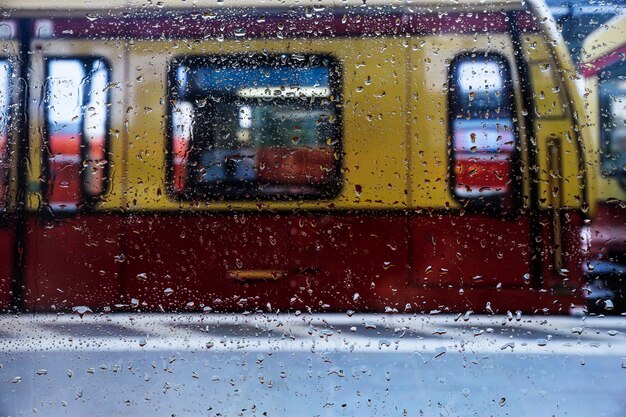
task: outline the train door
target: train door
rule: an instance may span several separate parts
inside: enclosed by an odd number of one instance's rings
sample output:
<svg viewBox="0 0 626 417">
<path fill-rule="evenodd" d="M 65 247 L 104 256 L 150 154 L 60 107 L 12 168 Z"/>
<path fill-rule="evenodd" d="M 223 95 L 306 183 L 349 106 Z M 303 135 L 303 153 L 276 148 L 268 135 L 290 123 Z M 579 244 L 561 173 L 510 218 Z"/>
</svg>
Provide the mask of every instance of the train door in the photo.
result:
<svg viewBox="0 0 626 417">
<path fill-rule="evenodd" d="M 14 260 L 17 219 L 16 212 L 16 183 L 17 139 L 18 131 L 14 128 L 19 100 L 18 84 L 19 74 L 19 43 L 9 40 L 0 40 L 0 311 L 5 310 L 12 307 L 12 293 Z"/>
<path fill-rule="evenodd" d="M 211 85 L 213 68 L 223 69 L 226 86 L 239 81 L 228 77 L 228 61 L 224 60 L 223 47 L 232 56 L 247 54 L 251 50 L 244 45 L 221 45 L 210 41 L 193 45 L 194 50 L 180 50 L 180 42 L 136 42 L 131 49 L 129 66 L 133 72 L 129 79 L 142 81 L 134 83 L 128 95 L 136 108 L 131 113 L 128 165 L 128 196 L 133 212 L 127 235 L 128 260 L 125 272 L 127 299 L 136 299 L 142 308 L 170 310 L 211 308 L 219 311 L 289 307 L 294 290 L 286 283 L 288 271 L 288 226 L 284 214 L 263 210 L 262 200 L 246 202 L 247 195 L 254 195 L 254 157 L 268 151 L 255 143 L 253 128 L 259 119 L 270 118 L 273 108 L 258 108 L 247 103 L 260 101 L 262 89 L 249 87 L 246 91 L 253 99 L 234 99 Z M 213 125 L 225 132 L 223 138 L 211 145 Z M 250 65 L 249 78 L 261 77 L 262 71 Z M 195 83 L 194 75 L 207 77 L 207 81 Z M 290 109 L 286 107 L 277 110 L 283 118 Z M 321 151 L 317 158 L 323 163 L 328 159 Z M 212 100 L 215 93 L 223 95 L 223 100 Z M 301 108 L 300 116 L 307 124 L 306 115 Z M 236 148 L 230 145 L 239 142 L 246 144 Z M 171 169 L 164 173 L 171 156 Z"/>
<path fill-rule="evenodd" d="M 100 309 L 119 302 L 121 268 L 123 257 L 121 246 L 122 222 L 118 214 L 121 207 L 123 170 L 121 149 L 123 116 L 123 42 L 117 41 L 34 39 L 31 44 L 30 103 L 30 128 L 28 184 L 28 210 L 25 244 L 26 262 L 23 271 L 25 308 L 33 310 L 56 310 L 85 305 Z M 51 29 L 45 26 L 34 30 L 39 34 Z"/>
<path fill-rule="evenodd" d="M 528 154 L 519 71 L 511 38 L 505 33 L 467 34 L 445 33 L 439 35 L 413 39 L 414 47 L 411 56 L 411 88 L 413 92 L 411 133 L 412 137 L 412 204 L 416 207 L 428 207 L 428 215 L 414 217 L 411 228 L 413 237 L 412 262 L 415 286 L 423 291 L 429 302 L 455 309 L 473 308 L 464 299 L 484 300 L 478 308 L 484 309 L 487 301 L 495 308 L 505 300 L 507 291 L 527 285 L 531 274 L 532 241 L 529 208 L 529 179 L 524 173 Z M 488 293 L 497 289 L 502 292 L 500 296 L 491 298 Z"/>
</svg>

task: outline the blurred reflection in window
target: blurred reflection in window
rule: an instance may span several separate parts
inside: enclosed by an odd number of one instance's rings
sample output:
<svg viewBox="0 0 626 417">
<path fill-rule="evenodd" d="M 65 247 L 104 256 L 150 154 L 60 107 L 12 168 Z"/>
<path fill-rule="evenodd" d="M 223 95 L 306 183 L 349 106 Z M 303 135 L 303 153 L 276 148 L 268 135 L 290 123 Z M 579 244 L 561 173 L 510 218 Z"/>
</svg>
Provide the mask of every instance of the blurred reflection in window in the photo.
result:
<svg viewBox="0 0 626 417">
<path fill-rule="evenodd" d="M 339 92 L 337 67 L 330 58 L 280 55 L 273 57 L 236 56 L 222 57 L 197 57 L 181 60 L 176 64 L 173 75 L 172 136 L 172 154 L 173 190 L 191 195 L 239 199 L 256 198 L 327 197 L 336 193 L 339 185 Z"/>
</svg>

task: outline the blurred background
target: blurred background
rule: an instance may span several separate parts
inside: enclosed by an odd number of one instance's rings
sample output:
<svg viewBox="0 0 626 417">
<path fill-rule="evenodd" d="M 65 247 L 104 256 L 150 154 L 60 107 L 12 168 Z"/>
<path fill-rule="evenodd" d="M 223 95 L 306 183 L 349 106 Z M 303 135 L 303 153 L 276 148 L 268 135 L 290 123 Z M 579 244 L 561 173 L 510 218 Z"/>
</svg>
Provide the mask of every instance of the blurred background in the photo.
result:
<svg viewBox="0 0 626 417">
<path fill-rule="evenodd" d="M 623 13 L 626 5 L 626 1 L 590 1 L 576 0 L 570 1 L 548 0 L 547 3 L 558 24 L 569 47 L 570 52 L 576 63 L 580 62 L 580 54 L 582 44 L 587 35 L 618 14 Z"/>
</svg>

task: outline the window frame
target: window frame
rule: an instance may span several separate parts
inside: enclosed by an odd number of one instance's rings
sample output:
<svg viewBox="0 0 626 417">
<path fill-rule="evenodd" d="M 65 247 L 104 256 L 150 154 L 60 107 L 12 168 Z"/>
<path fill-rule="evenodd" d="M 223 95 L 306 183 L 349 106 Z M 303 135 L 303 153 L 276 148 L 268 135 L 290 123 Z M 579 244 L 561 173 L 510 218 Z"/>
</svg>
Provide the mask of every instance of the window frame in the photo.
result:
<svg viewBox="0 0 626 417">
<path fill-rule="evenodd" d="M 49 93 L 48 79 L 50 75 L 50 66 L 52 61 L 58 60 L 79 61 L 85 69 L 85 74 L 89 75 L 88 65 L 100 60 L 106 72 L 106 85 L 110 85 L 112 77 L 112 67 L 109 61 L 105 56 L 91 55 L 79 55 L 48 55 L 43 58 L 43 74 L 44 88 L 42 93 L 44 98 L 42 136 L 43 140 L 42 153 L 42 175 L 44 179 L 41 188 L 41 192 L 44 197 L 44 205 L 48 207 L 48 189 L 51 178 L 50 155 L 50 129 L 49 105 L 46 101 Z M 66 209 L 60 211 L 52 210 L 57 215 L 64 212 L 73 213 L 77 211 L 89 211 L 109 192 L 111 183 L 110 178 L 111 169 L 110 165 L 111 159 L 111 89 L 107 87 L 104 106 L 104 154 L 107 159 L 107 163 L 103 166 L 102 181 L 102 189 L 100 193 L 92 195 L 87 192 L 85 178 L 88 170 L 84 167 L 80 170 L 80 195 L 76 210 Z M 86 160 L 88 150 L 85 141 L 86 125 L 85 111 L 80 111 L 80 153 L 81 163 Z M 83 83 L 83 100 L 81 109 L 89 104 L 85 101 L 90 95 L 84 93 L 92 84 Z"/>
<path fill-rule="evenodd" d="M 463 209 L 471 212 L 503 217 L 514 217 L 520 212 L 521 206 L 523 189 L 522 154 L 521 150 L 522 144 L 521 132 L 519 126 L 518 93 L 515 88 L 512 66 L 510 61 L 503 53 L 480 50 L 471 52 L 463 52 L 455 55 L 448 67 L 447 109 L 448 119 L 447 133 L 448 137 L 447 147 L 449 155 L 448 161 L 449 191 L 453 199 L 459 203 Z M 510 195 L 510 207 L 503 206 L 502 202 L 503 198 L 499 195 L 491 196 L 465 197 L 458 195 L 455 190 L 457 184 L 455 171 L 456 157 L 454 134 L 454 123 L 457 119 L 456 110 L 459 106 L 460 87 L 455 78 L 462 62 L 480 61 L 497 62 L 507 73 L 503 76 L 504 86 L 509 85 L 511 112 L 511 131 L 515 139 L 513 150 L 510 155 L 510 191 L 502 196 Z"/>
<path fill-rule="evenodd" d="M 178 201 L 296 201 L 331 200 L 339 195 L 343 187 L 343 144 L 344 140 L 343 117 L 343 72 L 339 60 L 331 54 L 320 54 L 291 52 L 266 54 L 260 51 L 252 53 L 199 54 L 176 56 L 168 62 L 167 75 L 166 143 L 165 178 L 168 195 Z M 320 67 L 328 68 L 330 95 L 335 117 L 332 127 L 334 136 L 331 146 L 334 152 L 334 173 L 319 189 L 320 193 L 292 193 L 288 192 L 264 193 L 258 190 L 258 184 L 254 185 L 249 193 L 238 190 L 232 193 L 233 186 L 229 184 L 198 184 L 192 176 L 187 176 L 187 184 L 184 191 L 174 190 L 174 141 L 173 110 L 178 98 L 177 71 L 179 67 L 184 66 L 191 68 L 212 67 L 229 67 L 234 62 L 240 65 L 242 60 L 247 62 L 244 67 L 252 68 L 265 65 L 277 68 L 284 67 L 291 68 L 295 65 L 304 68 L 316 68 L 308 63 L 313 56 L 321 62 L 329 63 Z M 193 163 L 194 148 L 191 142 L 187 163 Z M 288 64 L 274 65 L 286 56 L 290 58 Z M 303 100 L 300 98 L 282 98 L 279 100 Z M 305 58 L 301 60 L 292 59 L 296 55 Z"/>
</svg>

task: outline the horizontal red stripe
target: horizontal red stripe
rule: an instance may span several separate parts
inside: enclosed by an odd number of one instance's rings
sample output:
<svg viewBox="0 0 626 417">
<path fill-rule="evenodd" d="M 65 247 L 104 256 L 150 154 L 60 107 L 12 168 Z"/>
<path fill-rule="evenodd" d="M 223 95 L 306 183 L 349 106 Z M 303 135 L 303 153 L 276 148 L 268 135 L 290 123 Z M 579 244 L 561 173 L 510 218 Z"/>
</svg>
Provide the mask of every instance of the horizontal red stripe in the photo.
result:
<svg viewBox="0 0 626 417">
<path fill-rule="evenodd" d="M 344 14 L 325 14 L 307 18 L 303 14 L 294 18 L 293 14 L 274 15 L 262 18 L 258 16 L 238 17 L 222 15 L 212 19 L 206 19 L 198 13 L 180 14 L 169 12 L 170 16 L 117 18 L 105 17 L 90 20 L 86 18 L 52 18 L 53 28 L 52 37 L 79 37 L 166 38 L 213 38 L 217 37 L 234 38 L 273 37 L 279 35 L 291 37 L 296 36 L 314 37 L 323 36 L 342 36 L 365 35 L 377 36 L 410 33 L 422 34 L 441 33 L 505 32 L 509 30 L 508 16 L 502 12 L 483 12 L 477 11 L 472 13 L 420 14 L 391 14 L 387 13 L 365 14 L 348 13 Z M 533 21 L 524 14 L 520 14 L 524 22 Z M 523 26 L 531 26 L 527 22 Z"/>
<path fill-rule="evenodd" d="M 622 46 L 590 63 L 584 64 L 581 65 L 582 72 L 585 77 L 590 77 L 596 75 L 604 69 L 624 59 L 626 55 L 626 44 L 622 45 Z M 623 41 L 626 42 L 626 39 Z"/>
<path fill-rule="evenodd" d="M 81 134 L 51 134 L 48 139 L 49 144 L 52 155 L 80 155 Z M 105 142 L 105 137 L 95 137 L 90 140 L 91 148 L 90 150 L 93 155 L 104 155 L 103 147 Z"/>
</svg>

